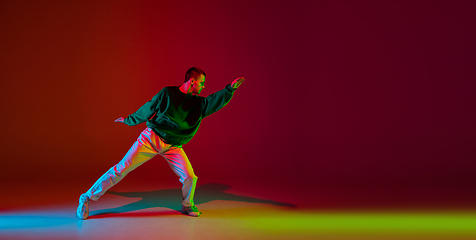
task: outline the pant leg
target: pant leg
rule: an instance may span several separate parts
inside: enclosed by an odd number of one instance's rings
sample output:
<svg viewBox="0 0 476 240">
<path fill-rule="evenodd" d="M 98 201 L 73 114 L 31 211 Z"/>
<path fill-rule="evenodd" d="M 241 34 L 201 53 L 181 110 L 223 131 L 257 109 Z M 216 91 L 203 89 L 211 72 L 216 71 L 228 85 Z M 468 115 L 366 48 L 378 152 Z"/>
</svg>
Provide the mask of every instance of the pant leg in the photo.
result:
<svg viewBox="0 0 476 240">
<path fill-rule="evenodd" d="M 97 201 L 109 189 L 120 181 L 130 172 L 155 156 L 159 154 L 162 143 L 158 143 L 154 133 L 150 128 L 146 128 L 121 161 L 110 169 L 98 179 L 90 189 L 85 194 L 92 200 Z"/>
<path fill-rule="evenodd" d="M 168 162 L 173 171 L 177 174 L 181 183 L 183 184 L 182 189 L 183 196 L 182 205 L 187 207 L 194 206 L 194 199 L 193 201 L 196 186 L 197 178 L 190 163 L 188 158 L 185 153 L 182 147 L 172 147 L 162 154 Z"/>
</svg>

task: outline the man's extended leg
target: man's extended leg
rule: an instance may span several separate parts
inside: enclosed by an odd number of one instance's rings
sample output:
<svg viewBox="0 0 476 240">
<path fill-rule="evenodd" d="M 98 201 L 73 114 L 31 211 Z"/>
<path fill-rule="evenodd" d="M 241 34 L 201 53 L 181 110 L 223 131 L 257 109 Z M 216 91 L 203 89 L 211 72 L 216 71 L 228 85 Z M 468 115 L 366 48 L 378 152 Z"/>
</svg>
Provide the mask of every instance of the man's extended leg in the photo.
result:
<svg viewBox="0 0 476 240">
<path fill-rule="evenodd" d="M 88 216 L 88 205 L 89 199 L 96 201 L 109 189 L 120 181 L 130 172 L 159 153 L 163 143 L 157 144 L 157 140 L 151 129 L 147 127 L 141 134 L 137 140 L 121 161 L 110 169 L 98 179 L 88 191 L 81 196 L 80 203 L 78 207 L 77 214 L 80 219 L 86 219 Z"/>
<path fill-rule="evenodd" d="M 182 147 L 171 147 L 169 150 L 164 152 L 163 156 L 165 157 L 173 171 L 179 176 L 179 181 L 183 184 L 182 189 L 183 196 L 182 205 L 183 206 L 182 211 L 187 214 L 191 216 L 197 217 L 201 214 L 195 206 L 194 201 L 194 196 L 196 184 L 198 178 L 194 173 L 193 169 Z"/>
</svg>

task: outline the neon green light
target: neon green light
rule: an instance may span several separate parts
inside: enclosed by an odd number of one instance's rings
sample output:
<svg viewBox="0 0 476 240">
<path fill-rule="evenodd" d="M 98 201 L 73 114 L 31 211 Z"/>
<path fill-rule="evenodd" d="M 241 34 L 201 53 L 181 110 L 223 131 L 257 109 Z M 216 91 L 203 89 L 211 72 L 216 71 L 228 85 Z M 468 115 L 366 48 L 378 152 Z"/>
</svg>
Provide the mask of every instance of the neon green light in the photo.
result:
<svg viewBox="0 0 476 240">
<path fill-rule="evenodd" d="M 360 213 L 293 213 L 287 212 L 284 217 L 276 216 L 262 217 L 253 216 L 246 220 L 250 227 L 258 229 L 262 231 L 269 231 L 274 233 L 295 231 L 300 233 L 347 232 L 363 232 L 367 233 L 372 232 L 376 233 L 381 232 L 408 232 L 449 233 L 472 233 L 476 234 L 476 214 L 454 213 L 369 213 L 362 212 Z"/>
</svg>

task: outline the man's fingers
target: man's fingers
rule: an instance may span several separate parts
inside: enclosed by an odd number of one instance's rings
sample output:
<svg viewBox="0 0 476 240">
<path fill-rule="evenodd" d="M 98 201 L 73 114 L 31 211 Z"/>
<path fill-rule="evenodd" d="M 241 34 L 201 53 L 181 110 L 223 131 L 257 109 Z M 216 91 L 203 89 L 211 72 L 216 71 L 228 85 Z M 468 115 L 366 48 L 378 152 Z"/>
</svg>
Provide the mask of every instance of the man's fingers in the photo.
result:
<svg viewBox="0 0 476 240">
<path fill-rule="evenodd" d="M 240 77 L 238 78 L 237 78 L 233 81 L 231 85 L 232 85 L 232 87 L 236 89 L 237 88 L 240 86 L 245 79 L 244 77 Z"/>
</svg>

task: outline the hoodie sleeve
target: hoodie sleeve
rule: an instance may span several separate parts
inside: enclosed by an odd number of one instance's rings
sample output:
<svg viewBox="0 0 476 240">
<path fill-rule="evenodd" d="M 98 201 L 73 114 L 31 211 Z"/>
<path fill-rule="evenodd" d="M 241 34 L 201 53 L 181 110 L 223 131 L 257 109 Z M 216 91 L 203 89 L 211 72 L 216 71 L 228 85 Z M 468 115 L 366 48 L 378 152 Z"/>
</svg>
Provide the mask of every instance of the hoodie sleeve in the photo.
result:
<svg viewBox="0 0 476 240">
<path fill-rule="evenodd" d="M 208 116 L 214 113 L 224 107 L 231 99 L 233 95 L 234 90 L 229 83 L 224 89 L 214 93 L 210 95 L 203 99 L 202 106 L 203 104 L 202 113 L 203 118 Z"/>
<path fill-rule="evenodd" d="M 142 106 L 134 113 L 130 115 L 126 118 L 124 119 L 124 123 L 130 126 L 134 126 L 137 125 L 146 121 L 155 114 L 159 105 L 159 101 L 160 101 L 165 92 L 165 88 L 158 93 L 149 101 Z"/>
</svg>

